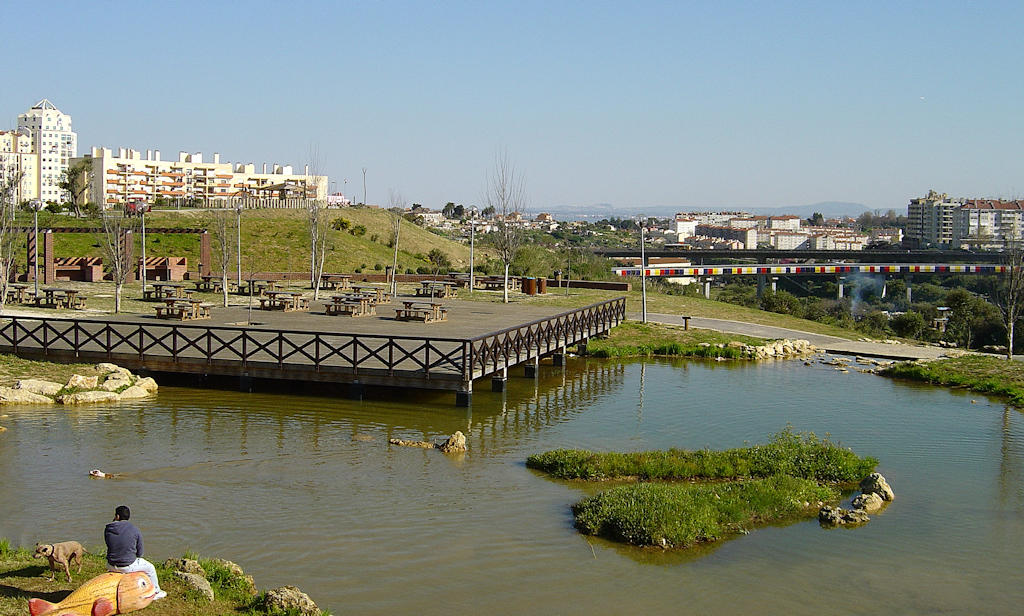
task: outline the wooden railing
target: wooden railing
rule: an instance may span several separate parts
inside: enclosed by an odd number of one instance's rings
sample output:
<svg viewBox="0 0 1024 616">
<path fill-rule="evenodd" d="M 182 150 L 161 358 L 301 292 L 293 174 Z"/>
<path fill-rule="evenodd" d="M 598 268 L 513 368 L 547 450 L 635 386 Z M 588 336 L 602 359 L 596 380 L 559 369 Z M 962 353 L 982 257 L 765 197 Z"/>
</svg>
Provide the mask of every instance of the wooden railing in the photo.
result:
<svg viewBox="0 0 1024 616">
<path fill-rule="evenodd" d="M 341 333 L 129 321 L 112 321 L 53 317 L 6 317 L 0 325 L 0 351 L 61 361 L 109 361 L 152 370 L 216 374 L 257 374 L 282 378 L 351 381 L 363 375 L 379 377 L 377 381 L 400 377 L 430 388 L 456 389 L 468 382 L 535 357 L 547 355 L 610 329 L 625 318 L 625 298 L 617 298 L 469 339 L 439 337 Z"/>
</svg>

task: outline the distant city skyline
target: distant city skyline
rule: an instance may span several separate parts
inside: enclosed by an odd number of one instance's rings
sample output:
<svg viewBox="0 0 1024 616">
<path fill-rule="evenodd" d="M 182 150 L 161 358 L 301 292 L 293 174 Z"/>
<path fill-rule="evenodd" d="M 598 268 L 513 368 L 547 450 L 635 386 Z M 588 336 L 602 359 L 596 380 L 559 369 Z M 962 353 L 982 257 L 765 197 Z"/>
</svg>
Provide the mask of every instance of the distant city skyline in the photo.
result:
<svg viewBox="0 0 1024 616">
<path fill-rule="evenodd" d="M 501 148 L 526 176 L 529 211 L 607 203 L 624 210 L 648 207 L 754 208 L 836 201 L 861 203 L 871 209 L 905 211 L 908 201 L 933 189 L 961 198 L 1019 198 L 1024 190 L 1018 144 L 1024 121 L 1017 102 L 1024 87 L 1015 77 L 1024 55 L 1015 32 L 1024 15 L 1020 3 L 789 4 L 541 2 L 495 3 L 301 3 L 284 10 L 269 2 L 96 5 L 54 1 L 42 15 L 34 3 L 14 2 L 7 13 L 21 16 L 0 45 L 15 73 L 0 93 L 0 128 L 15 128 L 17 115 L 44 97 L 75 119 L 79 156 L 93 146 L 199 152 L 240 163 L 317 164 L 317 173 L 330 175 L 331 189 L 362 199 L 362 167 L 366 167 L 367 201 L 386 204 L 390 189 L 434 209 L 446 203 L 479 204 L 487 172 Z"/>
</svg>

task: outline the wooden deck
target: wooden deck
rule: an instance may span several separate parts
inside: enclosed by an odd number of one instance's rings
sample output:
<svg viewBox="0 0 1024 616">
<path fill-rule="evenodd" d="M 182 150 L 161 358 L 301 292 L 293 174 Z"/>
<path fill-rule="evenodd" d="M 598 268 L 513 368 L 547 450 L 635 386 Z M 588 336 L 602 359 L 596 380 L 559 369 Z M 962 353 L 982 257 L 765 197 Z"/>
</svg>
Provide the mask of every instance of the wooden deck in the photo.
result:
<svg viewBox="0 0 1024 616">
<path fill-rule="evenodd" d="M 253 310 L 253 324 L 245 324 L 249 312 L 243 308 L 213 308 L 213 319 L 200 324 L 170 323 L 147 316 L 105 319 L 8 316 L 0 325 L 0 350 L 24 357 L 70 362 L 110 361 L 134 370 L 447 390 L 457 392 L 456 403 L 468 405 L 475 380 L 489 376 L 502 382 L 510 367 L 535 363 L 542 357 L 555 356 L 558 361 L 568 348 L 609 330 L 625 318 L 625 298 L 618 298 L 563 312 L 521 306 L 449 301 L 449 321 L 429 324 L 394 320 L 394 309 L 378 308 L 378 316 L 356 319 L 328 316 L 320 303 L 309 313 L 275 313 Z"/>
</svg>

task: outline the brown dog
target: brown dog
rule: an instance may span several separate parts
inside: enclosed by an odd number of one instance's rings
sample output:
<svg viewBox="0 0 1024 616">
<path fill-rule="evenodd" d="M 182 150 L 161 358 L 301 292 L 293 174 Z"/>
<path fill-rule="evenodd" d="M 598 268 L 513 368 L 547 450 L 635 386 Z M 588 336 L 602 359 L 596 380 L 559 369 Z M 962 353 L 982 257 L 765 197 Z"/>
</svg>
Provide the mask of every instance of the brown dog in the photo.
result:
<svg viewBox="0 0 1024 616">
<path fill-rule="evenodd" d="M 78 573 L 82 573 L 81 572 L 85 550 L 81 544 L 75 541 L 67 541 L 51 544 L 43 544 L 37 543 L 33 557 L 38 558 L 44 557 L 48 559 L 51 571 L 51 576 L 50 581 L 54 581 L 56 575 L 52 572 L 57 569 L 56 564 L 63 565 L 69 582 L 72 580 L 69 565 L 71 561 L 77 560 L 78 564 Z"/>
</svg>

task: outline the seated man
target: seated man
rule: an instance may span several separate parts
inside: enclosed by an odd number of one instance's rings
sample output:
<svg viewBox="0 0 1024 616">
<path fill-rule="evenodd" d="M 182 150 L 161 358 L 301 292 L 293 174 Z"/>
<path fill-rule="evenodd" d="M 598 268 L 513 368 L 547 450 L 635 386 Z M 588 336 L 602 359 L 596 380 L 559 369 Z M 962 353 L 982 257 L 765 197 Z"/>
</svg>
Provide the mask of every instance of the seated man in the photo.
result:
<svg viewBox="0 0 1024 616">
<path fill-rule="evenodd" d="M 161 599 L 167 596 L 166 592 L 160 589 L 155 568 L 150 562 L 142 558 L 143 554 L 143 543 L 140 531 L 134 524 L 128 521 L 131 515 L 128 506 L 123 505 L 116 507 L 113 521 L 107 524 L 104 531 L 104 537 L 107 548 L 108 571 L 124 573 L 142 571 L 150 578 L 156 591 L 155 599 Z"/>
</svg>

